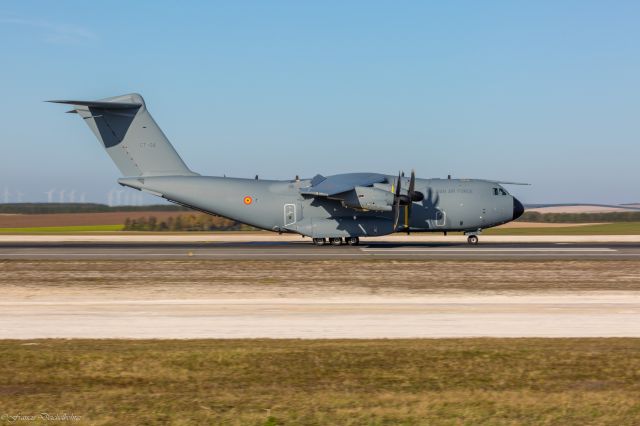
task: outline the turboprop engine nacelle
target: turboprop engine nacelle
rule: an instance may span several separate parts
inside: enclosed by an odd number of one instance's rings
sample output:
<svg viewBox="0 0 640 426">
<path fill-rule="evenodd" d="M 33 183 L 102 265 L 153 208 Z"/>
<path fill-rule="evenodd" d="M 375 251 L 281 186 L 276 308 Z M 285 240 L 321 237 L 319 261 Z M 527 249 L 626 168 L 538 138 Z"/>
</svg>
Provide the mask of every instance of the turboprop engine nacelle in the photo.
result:
<svg viewBox="0 0 640 426">
<path fill-rule="evenodd" d="M 394 194 L 388 191 L 376 188 L 356 186 L 353 190 L 348 193 L 342 201 L 344 206 L 357 209 L 380 211 L 392 211 L 393 208 Z"/>
</svg>

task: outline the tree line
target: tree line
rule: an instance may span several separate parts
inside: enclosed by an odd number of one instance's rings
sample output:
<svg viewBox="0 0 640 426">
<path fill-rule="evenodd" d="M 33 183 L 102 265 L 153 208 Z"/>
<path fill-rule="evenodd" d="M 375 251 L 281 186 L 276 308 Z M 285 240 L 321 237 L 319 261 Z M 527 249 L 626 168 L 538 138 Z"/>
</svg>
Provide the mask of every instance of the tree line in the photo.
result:
<svg viewBox="0 0 640 426">
<path fill-rule="evenodd" d="M 173 216 L 160 220 L 154 216 L 150 216 L 137 218 L 126 218 L 123 231 L 145 231 L 162 232 L 166 231 L 171 232 L 200 231 L 235 231 L 256 230 L 252 227 L 232 220 L 217 216 L 213 216 L 202 214 L 180 214 L 182 215 Z"/>
</svg>

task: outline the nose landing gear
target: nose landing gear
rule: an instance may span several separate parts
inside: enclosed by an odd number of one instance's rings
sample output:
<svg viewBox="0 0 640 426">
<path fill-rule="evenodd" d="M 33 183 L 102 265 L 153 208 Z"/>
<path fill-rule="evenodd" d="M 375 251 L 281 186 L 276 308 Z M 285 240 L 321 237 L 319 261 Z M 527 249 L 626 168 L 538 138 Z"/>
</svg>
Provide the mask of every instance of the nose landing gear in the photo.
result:
<svg viewBox="0 0 640 426">
<path fill-rule="evenodd" d="M 467 240 L 468 244 L 473 245 L 477 245 L 479 241 L 478 235 L 479 235 L 482 230 L 480 229 L 476 229 L 478 230 L 465 232 L 465 235 L 467 235 Z"/>
</svg>

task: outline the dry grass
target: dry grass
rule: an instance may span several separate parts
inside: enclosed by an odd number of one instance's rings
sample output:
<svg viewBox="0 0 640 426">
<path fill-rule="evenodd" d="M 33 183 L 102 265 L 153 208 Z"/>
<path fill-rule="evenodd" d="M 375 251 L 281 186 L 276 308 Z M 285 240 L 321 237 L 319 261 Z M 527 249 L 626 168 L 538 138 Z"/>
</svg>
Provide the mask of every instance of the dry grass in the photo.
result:
<svg viewBox="0 0 640 426">
<path fill-rule="evenodd" d="M 493 424 L 634 425 L 640 420 L 640 339 L 453 339 L 449 340 L 368 340 L 310 341 L 288 340 L 114 341 L 84 340 L 0 341 L 0 414 L 54 412 L 80 414 L 85 424 L 303 424 L 308 425 Z"/>
<path fill-rule="evenodd" d="M 472 292 L 477 293 L 496 292 L 635 291 L 640 290 L 640 261 L 632 260 L 494 261 L 419 260 L 415 261 L 369 260 L 294 260 L 290 261 L 234 260 L 147 260 L 143 261 L 75 260 L 50 261 L 46 260 L 0 260 L 0 287 L 6 297 L 25 293 L 29 298 L 82 295 L 89 291 L 96 297 L 116 290 L 120 297 L 157 298 L 167 294 L 180 294 L 184 297 L 195 298 L 210 295 L 217 297 L 298 297 L 339 294 L 388 294 L 399 295 L 450 292 Z"/>
</svg>

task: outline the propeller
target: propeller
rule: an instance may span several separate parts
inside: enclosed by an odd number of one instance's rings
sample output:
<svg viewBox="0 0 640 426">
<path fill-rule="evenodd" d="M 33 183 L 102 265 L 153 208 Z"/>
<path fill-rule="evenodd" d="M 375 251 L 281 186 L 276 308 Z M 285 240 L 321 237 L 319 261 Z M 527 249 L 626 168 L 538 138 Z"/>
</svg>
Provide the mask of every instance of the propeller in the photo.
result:
<svg viewBox="0 0 640 426">
<path fill-rule="evenodd" d="M 409 220 L 411 216 L 412 207 L 414 202 L 421 202 L 424 198 L 424 193 L 415 190 L 415 171 L 412 169 L 411 175 L 408 192 L 408 197 L 410 201 L 407 205 L 406 210 L 407 208 L 405 219 L 405 227 L 407 231 L 407 234 L 409 234 Z"/>
<path fill-rule="evenodd" d="M 400 205 L 406 206 L 404 227 L 409 233 L 409 224 L 413 202 L 421 202 L 424 198 L 424 193 L 415 190 L 415 171 L 412 170 L 408 189 L 406 195 L 401 193 L 401 184 L 403 173 L 399 172 L 394 195 L 394 229 L 397 229 L 399 218 Z"/>
</svg>

